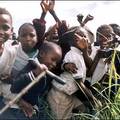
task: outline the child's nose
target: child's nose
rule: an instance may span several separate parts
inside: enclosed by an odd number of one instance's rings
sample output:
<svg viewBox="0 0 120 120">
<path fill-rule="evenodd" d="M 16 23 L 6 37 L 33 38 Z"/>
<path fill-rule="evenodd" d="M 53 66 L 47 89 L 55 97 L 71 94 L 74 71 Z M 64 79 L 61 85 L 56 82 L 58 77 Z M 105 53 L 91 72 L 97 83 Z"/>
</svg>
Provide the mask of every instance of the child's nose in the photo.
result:
<svg viewBox="0 0 120 120">
<path fill-rule="evenodd" d="M 31 38 L 28 34 L 26 37 L 27 40 L 30 40 Z"/>
<path fill-rule="evenodd" d="M 53 62 L 52 66 L 53 65 L 55 68 L 56 66 L 56 62 Z"/>
<path fill-rule="evenodd" d="M 0 35 L 3 34 L 4 34 L 4 32 L 2 28 L 0 26 Z"/>
</svg>

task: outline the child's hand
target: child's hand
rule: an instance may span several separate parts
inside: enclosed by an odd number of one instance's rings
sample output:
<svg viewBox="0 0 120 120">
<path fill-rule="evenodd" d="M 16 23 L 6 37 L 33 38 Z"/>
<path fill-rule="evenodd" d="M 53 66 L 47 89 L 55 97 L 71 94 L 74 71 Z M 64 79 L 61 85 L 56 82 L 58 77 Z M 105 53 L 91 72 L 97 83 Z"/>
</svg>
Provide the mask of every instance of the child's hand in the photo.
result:
<svg viewBox="0 0 120 120">
<path fill-rule="evenodd" d="M 75 39 L 78 41 L 76 42 L 79 49 L 83 51 L 87 50 L 88 48 L 88 41 L 85 37 L 81 37 L 81 36 L 75 33 Z"/>
<path fill-rule="evenodd" d="M 47 65 L 42 64 L 38 64 L 40 65 L 37 65 L 36 69 L 33 70 L 34 75 L 37 76 L 44 71 L 45 71 L 49 69 L 45 66 Z"/>
<path fill-rule="evenodd" d="M 34 113 L 34 109 L 32 105 L 25 101 L 21 99 L 19 102 L 19 106 L 23 111 L 26 117 L 27 117 L 31 118 L 32 117 Z"/>
<path fill-rule="evenodd" d="M 49 1 L 47 0 L 42 0 L 40 4 L 43 12 L 46 13 L 47 13 L 47 12 L 49 9 Z"/>
<path fill-rule="evenodd" d="M 49 11 L 53 11 L 54 9 L 55 4 L 55 0 L 50 0 L 49 3 Z"/>
<path fill-rule="evenodd" d="M 88 14 L 82 23 L 81 26 L 83 26 L 89 21 L 94 19 L 94 17 L 92 15 Z"/>
<path fill-rule="evenodd" d="M 74 63 L 66 63 L 64 66 L 65 70 L 71 73 L 77 73 L 78 68 L 76 66 Z"/>
<path fill-rule="evenodd" d="M 93 20 L 94 18 L 92 15 L 88 14 L 86 18 L 87 21 Z"/>
</svg>

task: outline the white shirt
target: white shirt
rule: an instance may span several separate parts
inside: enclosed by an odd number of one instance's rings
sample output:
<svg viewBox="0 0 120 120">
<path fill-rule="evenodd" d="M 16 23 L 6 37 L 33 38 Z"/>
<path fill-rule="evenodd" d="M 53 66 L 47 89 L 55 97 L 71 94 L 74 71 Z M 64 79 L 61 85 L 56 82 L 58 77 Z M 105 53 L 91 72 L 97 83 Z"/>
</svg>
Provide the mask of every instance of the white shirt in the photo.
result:
<svg viewBox="0 0 120 120">
<path fill-rule="evenodd" d="M 86 79 L 91 82 L 91 85 L 95 84 L 96 82 L 101 80 L 104 75 L 108 70 L 108 65 L 109 64 L 105 63 L 105 58 L 101 58 L 98 63 L 93 73 L 92 77 L 88 78 L 86 78 Z M 97 55 L 97 50 L 101 48 L 98 46 L 93 46 L 92 48 L 92 52 L 90 56 L 93 60 L 94 60 L 96 53 Z"/>
<path fill-rule="evenodd" d="M 9 75 L 11 71 L 13 65 L 17 54 L 17 52 L 19 45 L 16 45 L 12 46 L 12 44 L 13 40 L 9 40 L 7 41 L 6 41 L 4 45 L 4 49 L 2 54 L 0 58 L 0 75 Z"/>
<path fill-rule="evenodd" d="M 71 47 L 71 49 L 65 56 L 63 61 L 63 65 L 65 63 L 74 63 L 78 69 L 77 72 L 78 73 L 72 74 L 74 76 L 72 77 L 76 79 L 77 78 L 82 78 L 83 80 L 84 81 L 85 81 L 86 75 L 86 67 L 82 53 L 79 49 L 75 47 Z"/>
<path fill-rule="evenodd" d="M 60 76 L 65 82 L 67 84 L 63 85 L 62 85 L 58 83 L 54 80 L 52 81 L 53 87 L 54 87 L 58 90 L 63 92 L 68 95 L 71 95 L 76 92 L 79 88 L 78 88 L 77 84 L 76 84 L 74 79 L 79 78 L 77 79 L 82 78 L 84 82 L 86 75 L 86 68 L 84 60 L 82 54 L 82 52 L 78 49 L 74 47 L 71 47 L 71 49 L 65 56 L 63 61 L 63 65 L 65 63 L 74 63 L 78 69 L 76 74 L 72 74 L 68 72 L 63 72 Z"/>
</svg>

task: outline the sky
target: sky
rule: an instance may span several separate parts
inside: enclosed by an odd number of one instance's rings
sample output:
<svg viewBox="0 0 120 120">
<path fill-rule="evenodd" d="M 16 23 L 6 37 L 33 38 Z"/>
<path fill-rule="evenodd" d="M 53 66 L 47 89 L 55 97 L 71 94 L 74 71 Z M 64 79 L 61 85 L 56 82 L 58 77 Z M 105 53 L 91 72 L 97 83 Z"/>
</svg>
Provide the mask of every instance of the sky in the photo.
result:
<svg viewBox="0 0 120 120">
<path fill-rule="evenodd" d="M 94 19 L 93 20 L 88 22 L 87 25 L 91 30 L 95 33 L 95 32 L 97 28 L 98 27 L 103 24 L 117 23 L 118 25 L 120 22 L 120 17 L 119 13 L 120 9 L 120 1 L 55 1 L 55 8 L 54 8 L 56 12 L 58 17 L 62 20 L 66 20 L 70 27 L 75 25 L 79 25 L 78 21 L 76 16 L 80 13 L 81 13 L 85 16 L 88 16 L 86 15 L 90 14 L 94 16 Z M 31 21 L 35 18 L 39 18 L 41 14 L 41 12 L 40 1 L 0 1 L 0 7 L 3 7 L 9 10 L 13 17 L 13 21 L 14 31 L 17 33 L 19 26 L 26 22 L 33 22 Z M 47 29 L 50 28 L 48 27 L 55 24 L 55 21 L 52 16 L 48 13 L 47 13 L 46 17 L 45 17 Z"/>
</svg>

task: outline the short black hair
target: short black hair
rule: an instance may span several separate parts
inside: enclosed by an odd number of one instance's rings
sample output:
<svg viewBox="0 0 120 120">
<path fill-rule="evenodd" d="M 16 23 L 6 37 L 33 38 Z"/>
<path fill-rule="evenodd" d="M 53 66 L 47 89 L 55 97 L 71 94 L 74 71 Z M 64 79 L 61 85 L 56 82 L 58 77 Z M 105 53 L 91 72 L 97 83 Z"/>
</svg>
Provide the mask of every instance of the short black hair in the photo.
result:
<svg viewBox="0 0 120 120">
<path fill-rule="evenodd" d="M 5 14 L 10 16 L 12 22 L 12 16 L 10 12 L 5 8 L 0 7 L 0 14 Z"/>
<path fill-rule="evenodd" d="M 23 27 L 24 28 L 26 26 L 32 26 L 34 28 L 33 24 L 31 23 L 26 23 L 22 24 L 19 28 L 18 33 L 19 36 L 20 34 L 20 33 Z"/>
<path fill-rule="evenodd" d="M 46 41 L 45 40 L 39 48 L 39 53 L 44 52 L 44 53 L 48 53 L 55 49 L 56 48 L 60 50 L 61 52 L 61 47 L 55 43 Z"/>
<path fill-rule="evenodd" d="M 120 26 L 119 25 L 115 23 L 110 23 L 112 24 L 109 24 L 112 28 L 115 34 L 119 36 L 120 36 Z"/>
<path fill-rule="evenodd" d="M 113 31 L 112 27 L 109 25 L 105 24 L 103 25 L 102 25 L 97 28 L 96 35 L 96 41 L 98 42 L 99 41 L 99 37 L 104 35 L 101 33 L 103 33 L 107 30 L 109 30 Z"/>
<path fill-rule="evenodd" d="M 110 23 L 112 24 L 108 24 L 113 28 L 116 27 L 120 27 L 119 25 L 115 23 Z"/>
</svg>

